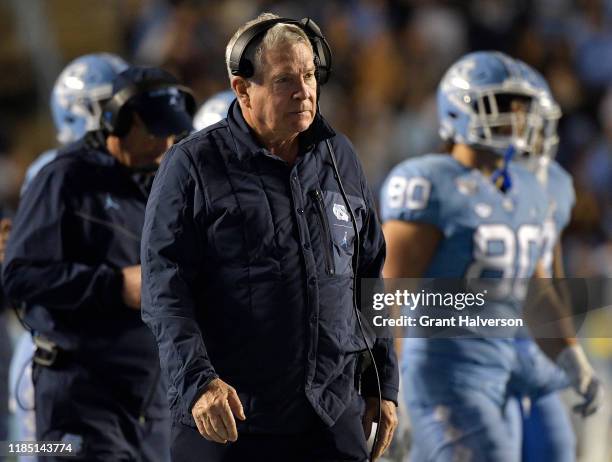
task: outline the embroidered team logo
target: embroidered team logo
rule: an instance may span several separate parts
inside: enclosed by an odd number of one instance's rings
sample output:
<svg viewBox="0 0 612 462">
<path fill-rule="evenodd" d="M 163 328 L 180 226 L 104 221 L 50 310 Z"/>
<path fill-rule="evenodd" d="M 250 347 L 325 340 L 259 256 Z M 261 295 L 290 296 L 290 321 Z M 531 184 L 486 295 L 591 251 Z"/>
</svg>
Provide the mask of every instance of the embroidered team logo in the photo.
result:
<svg viewBox="0 0 612 462">
<path fill-rule="evenodd" d="M 346 209 L 344 205 L 334 203 L 333 206 L 333 212 L 336 218 L 341 221 L 349 222 L 349 216 Z"/>
<path fill-rule="evenodd" d="M 471 178 L 460 178 L 456 180 L 456 185 L 459 192 L 464 195 L 470 196 L 476 194 L 478 190 L 478 186 L 476 180 Z"/>
</svg>

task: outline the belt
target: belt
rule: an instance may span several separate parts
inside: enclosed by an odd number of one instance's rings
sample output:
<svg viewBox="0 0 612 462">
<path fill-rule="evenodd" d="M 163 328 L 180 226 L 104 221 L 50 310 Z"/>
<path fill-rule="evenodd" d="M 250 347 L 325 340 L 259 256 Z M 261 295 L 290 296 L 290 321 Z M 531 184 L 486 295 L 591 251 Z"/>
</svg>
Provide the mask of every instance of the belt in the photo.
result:
<svg viewBox="0 0 612 462">
<path fill-rule="evenodd" d="M 71 359 L 74 359 L 74 353 L 60 348 L 56 343 L 41 335 L 34 335 L 33 338 L 36 349 L 33 358 L 33 362 L 41 366 L 48 367 L 57 366 L 65 363 Z"/>
</svg>

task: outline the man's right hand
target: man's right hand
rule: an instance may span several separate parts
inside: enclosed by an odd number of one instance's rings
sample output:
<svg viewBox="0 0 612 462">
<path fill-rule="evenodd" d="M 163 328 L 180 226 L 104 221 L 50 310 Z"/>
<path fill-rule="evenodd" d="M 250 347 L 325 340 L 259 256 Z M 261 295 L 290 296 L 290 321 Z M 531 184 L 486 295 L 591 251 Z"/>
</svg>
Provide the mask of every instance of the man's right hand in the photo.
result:
<svg viewBox="0 0 612 462">
<path fill-rule="evenodd" d="M 204 392 L 196 402 L 192 409 L 192 414 L 199 432 L 205 439 L 219 443 L 224 444 L 230 441 L 237 441 L 238 435 L 234 415 L 241 420 L 246 420 L 241 402 L 235 389 L 217 377 L 209 383 Z"/>
<path fill-rule="evenodd" d="M 141 265 L 135 265 L 133 266 L 125 267 L 121 269 L 123 276 L 122 298 L 124 303 L 129 307 L 138 310 L 141 308 Z"/>
</svg>

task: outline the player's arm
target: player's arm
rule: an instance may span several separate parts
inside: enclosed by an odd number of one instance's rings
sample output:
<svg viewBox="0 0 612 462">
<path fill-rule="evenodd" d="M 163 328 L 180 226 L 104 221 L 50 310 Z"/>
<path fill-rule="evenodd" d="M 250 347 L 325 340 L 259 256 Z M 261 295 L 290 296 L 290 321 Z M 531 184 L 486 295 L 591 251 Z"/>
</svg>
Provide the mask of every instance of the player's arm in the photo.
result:
<svg viewBox="0 0 612 462">
<path fill-rule="evenodd" d="M 411 222 L 396 220 L 389 220 L 383 226 L 383 231 L 387 247 L 387 255 L 383 269 L 383 276 L 386 281 L 387 290 L 392 292 L 396 289 L 392 286 L 395 280 L 405 278 L 418 278 L 422 277 L 431 261 L 438 245 L 442 238 L 442 233 L 437 227 L 429 223 Z M 395 337 L 395 346 L 396 352 L 399 358 L 402 350 L 402 337 L 399 332 Z"/>
<path fill-rule="evenodd" d="M 397 289 L 411 289 L 405 285 L 410 282 L 408 278 L 418 278 L 424 275 L 442 238 L 440 204 L 437 191 L 430 172 L 422 165 L 409 161 L 396 167 L 389 175 L 381 191 L 381 214 L 384 222 L 383 230 L 387 247 L 387 255 L 383 271 L 387 292 L 393 292 Z M 401 330 L 395 336 L 395 347 L 399 358 L 402 350 Z M 390 309 L 394 317 L 398 314 L 399 306 Z"/>
<path fill-rule="evenodd" d="M 433 224 L 392 220 L 386 222 L 383 226 L 383 231 L 387 245 L 387 255 L 383 269 L 383 277 L 388 278 L 418 278 L 422 276 L 432 259 L 436 249 L 442 237 L 441 231 Z"/>
<path fill-rule="evenodd" d="M 575 329 L 571 319 L 571 313 L 568 305 L 555 288 L 540 261 L 534 270 L 534 276 L 537 280 L 534 285 L 536 289 L 529 297 L 529 302 L 526 306 L 526 317 L 529 324 L 535 329 L 535 335 L 537 343 L 550 358 L 555 359 L 565 348 L 576 344 Z M 543 326 L 547 327 L 546 338 L 542 338 L 537 332 L 538 326 Z"/>
<path fill-rule="evenodd" d="M 562 296 L 563 291 L 556 290 L 553 284 L 545 284 L 536 284 L 538 289 L 535 300 L 528 304 L 527 320 L 532 318 L 534 310 L 543 311 L 545 316 L 553 321 L 546 324 L 546 327 L 553 330 L 545 335 L 552 338 L 540 338 L 536 332 L 535 339 L 540 347 L 567 375 L 575 391 L 583 397 L 584 401 L 573 408 L 585 417 L 595 412 L 601 404 L 603 397 L 603 388 L 580 345 L 577 340 L 570 309 L 568 305 L 569 297 Z M 555 274 L 559 274 L 557 268 L 562 265 L 559 260 L 561 255 L 559 243 L 555 249 L 554 270 Z M 537 278 L 546 278 L 546 273 L 540 261 L 533 276 Z"/>
</svg>

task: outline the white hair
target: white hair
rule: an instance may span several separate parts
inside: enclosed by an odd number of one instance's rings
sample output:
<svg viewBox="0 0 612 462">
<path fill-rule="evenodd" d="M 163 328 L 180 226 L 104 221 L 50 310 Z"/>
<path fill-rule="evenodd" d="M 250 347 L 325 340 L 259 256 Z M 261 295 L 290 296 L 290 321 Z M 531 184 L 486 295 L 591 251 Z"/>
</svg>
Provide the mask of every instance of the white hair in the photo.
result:
<svg viewBox="0 0 612 462">
<path fill-rule="evenodd" d="M 261 39 L 259 44 L 255 47 L 254 51 L 248 50 L 250 59 L 252 60 L 254 69 L 254 75 L 257 75 L 261 69 L 262 63 L 262 56 L 264 52 L 282 45 L 302 43 L 306 45 L 314 55 L 314 51 L 311 43 L 307 35 L 299 26 L 293 24 L 279 23 L 269 29 Z M 266 12 L 261 14 L 256 18 L 247 22 L 238 29 L 229 41 L 226 47 L 225 57 L 227 70 L 230 82 L 234 76 L 232 75 L 229 64 L 231 52 L 239 36 L 246 30 L 254 25 L 264 21 L 281 18 L 278 15 Z"/>
</svg>

